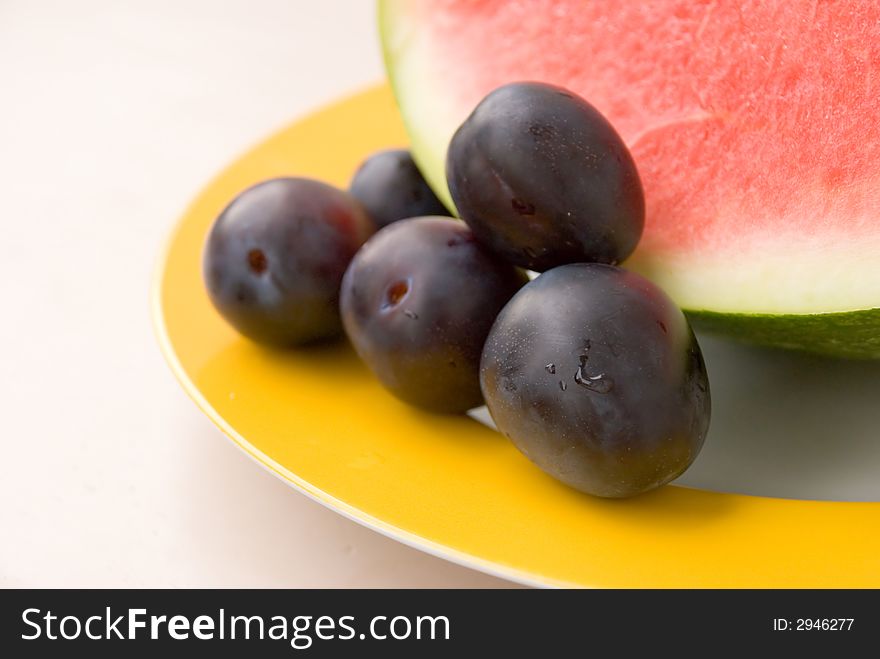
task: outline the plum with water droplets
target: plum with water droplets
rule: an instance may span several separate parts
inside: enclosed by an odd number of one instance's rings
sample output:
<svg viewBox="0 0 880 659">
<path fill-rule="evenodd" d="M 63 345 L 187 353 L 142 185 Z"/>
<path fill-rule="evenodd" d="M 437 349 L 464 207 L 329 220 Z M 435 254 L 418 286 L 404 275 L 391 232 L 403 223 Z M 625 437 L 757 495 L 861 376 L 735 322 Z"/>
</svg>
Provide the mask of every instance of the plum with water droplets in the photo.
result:
<svg viewBox="0 0 880 659">
<path fill-rule="evenodd" d="M 699 346 L 683 313 L 658 287 L 640 276 L 615 266 L 596 264 L 570 264 L 547 271 L 520 290 L 499 314 L 485 343 L 481 364 L 481 387 L 493 421 L 524 454 L 547 473 L 578 490 L 603 497 L 627 497 L 654 489 L 679 476 L 696 459 L 708 430 L 711 407 L 707 373 Z"/>
</svg>

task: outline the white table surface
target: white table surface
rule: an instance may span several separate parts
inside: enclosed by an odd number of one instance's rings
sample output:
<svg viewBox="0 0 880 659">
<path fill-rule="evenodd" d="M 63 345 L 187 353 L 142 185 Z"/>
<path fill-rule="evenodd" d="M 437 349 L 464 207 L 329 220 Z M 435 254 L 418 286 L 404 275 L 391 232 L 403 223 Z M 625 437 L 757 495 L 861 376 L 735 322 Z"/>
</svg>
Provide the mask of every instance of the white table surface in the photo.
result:
<svg viewBox="0 0 880 659">
<path fill-rule="evenodd" d="M 507 583 L 436 559 L 367 530 L 318 505 L 259 468 L 221 435 L 185 396 L 162 359 L 151 331 L 148 296 L 151 274 L 160 244 L 189 200 L 209 178 L 244 149 L 300 114 L 382 76 L 372 0 L 77 0 L 0 0 L 0 309 L 0 408 L 3 452 L 0 461 L 0 586 L 177 586 L 342 587 L 503 586 Z"/>
</svg>

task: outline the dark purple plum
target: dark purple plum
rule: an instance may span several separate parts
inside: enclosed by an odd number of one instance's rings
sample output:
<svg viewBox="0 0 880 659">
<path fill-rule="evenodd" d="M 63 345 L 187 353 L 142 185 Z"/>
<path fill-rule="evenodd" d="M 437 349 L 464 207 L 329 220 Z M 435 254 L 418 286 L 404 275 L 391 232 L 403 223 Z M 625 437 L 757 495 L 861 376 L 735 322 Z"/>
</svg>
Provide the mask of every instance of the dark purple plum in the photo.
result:
<svg viewBox="0 0 880 659">
<path fill-rule="evenodd" d="M 466 225 L 452 218 L 427 217 L 399 221 L 384 228 L 366 243 L 353 260 L 343 280 L 341 294 L 341 311 L 346 331 L 357 352 L 386 388 L 399 398 L 418 407 L 436 412 L 459 413 L 482 404 L 479 380 L 479 364 L 483 343 L 498 312 L 527 279 L 523 272 L 504 262 L 479 245 Z"/>
<path fill-rule="evenodd" d="M 534 82 L 520 82 L 502 86 L 485 97 L 453 136 L 447 153 L 446 170 L 449 188 L 459 214 L 483 243 L 512 263 L 540 272 L 562 264 L 579 262 L 620 263 L 635 249 L 643 231 L 645 206 L 643 190 L 635 164 L 624 142 L 603 115 L 585 100 L 560 87 Z"/>
<path fill-rule="evenodd" d="M 435 195 L 423 177 L 408 150 L 395 149 L 377 152 L 364 161 L 354 175 L 349 188 L 352 195 L 360 201 L 376 224 L 382 227 L 398 220 L 420 216 L 449 215 L 448 211 Z"/>
<path fill-rule="evenodd" d="M 210 298 L 220 314 L 242 334 L 260 343 L 289 346 L 330 338 L 341 334 L 342 328 L 338 310 L 339 287 L 346 268 L 357 250 L 376 229 L 360 205 L 350 195 L 327 184 L 305 178 L 279 178 L 260 183 L 242 192 L 217 218 L 209 234 L 203 257 L 203 275 Z"/>
<path fill-rule="evenodd" d="M 545 272 L 516 294 L 498 316 L 485 344 L 481 365 L 481 383 L 485 399 L 495 424 L 525 455 L 548 474 L 581 491 L 604 497 L 627 497 L 655 489 L 682 474 L 700 452 L 709 426 L 711 402 L 707 375 L 700 348 L 683 313 L 659 288 L 640 276 L 614 266 L 598 264 L 570 264 Z"/>
</svg>

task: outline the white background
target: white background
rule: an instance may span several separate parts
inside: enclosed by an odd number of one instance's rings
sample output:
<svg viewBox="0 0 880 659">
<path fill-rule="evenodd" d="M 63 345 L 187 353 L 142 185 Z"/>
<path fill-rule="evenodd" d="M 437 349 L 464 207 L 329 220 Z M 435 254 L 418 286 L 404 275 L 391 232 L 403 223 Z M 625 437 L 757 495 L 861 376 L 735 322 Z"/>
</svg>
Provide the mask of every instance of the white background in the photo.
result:
<svg viewBox="0 0 880 659">
<path fill-rule="evenodd" d="M 209 178 L 247 147 L 301 114 L 382 76 L 372 0 L 0 0 L 0 416 L 2 423 L 0 466 L 0 586 L 494 586 L 506 583 L 433 558 L 360 527 L 317 505 L 259 468 L 223 438 L 177 387 L 156 346 L 149 319 L 149 283 L 160 244 L 187 203 Z"/>
</svg>

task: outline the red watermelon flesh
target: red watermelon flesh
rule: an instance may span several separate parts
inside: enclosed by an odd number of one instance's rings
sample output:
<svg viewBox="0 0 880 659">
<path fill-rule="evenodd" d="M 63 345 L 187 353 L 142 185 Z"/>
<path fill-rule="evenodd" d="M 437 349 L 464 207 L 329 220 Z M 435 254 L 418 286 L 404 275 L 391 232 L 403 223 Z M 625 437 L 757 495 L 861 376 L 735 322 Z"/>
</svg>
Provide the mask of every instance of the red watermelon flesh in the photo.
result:
<svg viewBox="0 0 880 659">
<path fill-rule="evenodd" d="M 492 89 L 514 80 L 538 80 L 566 86 L 586 98 L 609 118 L 631 148 L 644 183 L 647 206 L 646 230 L 641 245 L 629 265 L 656 279 L 687 309 L 725 314 L 784 316 L 872 310 L 880 306 L 880 2 L 777 1 L 747 2 L 664 0 L 621 2 L 562 0 L 383 0 L 381 8 L 387 65 L 417 158 L 434 186 L 448 199 L 442 173 L 448 138 L 479 100 Z"/>
</svg>

